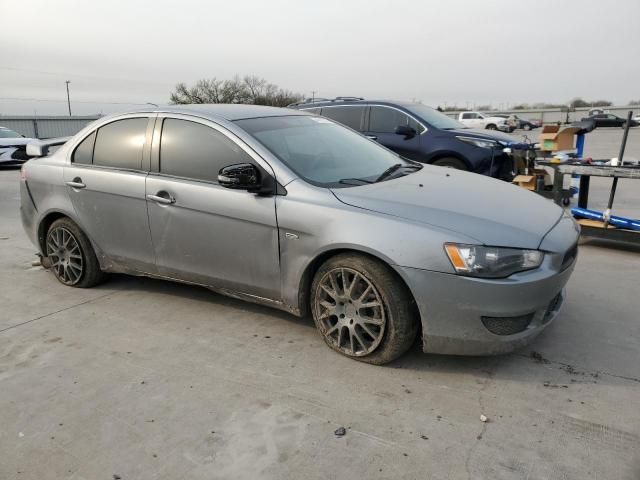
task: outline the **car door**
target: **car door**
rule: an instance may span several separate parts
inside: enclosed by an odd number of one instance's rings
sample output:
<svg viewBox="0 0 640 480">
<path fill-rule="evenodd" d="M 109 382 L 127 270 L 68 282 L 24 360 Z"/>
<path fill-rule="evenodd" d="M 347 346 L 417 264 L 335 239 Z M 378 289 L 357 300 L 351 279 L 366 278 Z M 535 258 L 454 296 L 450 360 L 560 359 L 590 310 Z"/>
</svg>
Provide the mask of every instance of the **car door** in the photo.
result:
<svg viewBox="0 0 640 480">
<path fill-rule="evenodd" d="M 621 118 L 615 115 L 611 114 L 607 114 L 606 116 L 607 118 L 608 126 L 613 127 L 620 127 L 624 124 L 624 120 Z"/>
<path fill-rule="evenodd" d="M 369 114 L 368 125 L 366 135 L 372 138 L 376 138 L 378 142 L 404 157 L 416 160 L 420 160 L 422 156 L 420 148 L 421 137 L 420 135 L 425 129 L 422 125 L 405 113 L 395 108 L 388 106 L 371 105 Z M 415 135 L 404 135 L 395 133 L 398 127 L 409 127 L 414 129 Z"/>
<path fill-rule="evenodd" d="M 462 112 L 462 123 L 466 126 L 470 128 L 474 128 L 484 129 L 484 121 L 482 116 L 475 112 Z"/>
<path fill-rule="evenodd" d="M 596 127 L 608 127 L 609 125 L 608 123 L 606 114 L 598 114 L 594 117 L 596 122 Z"/>
<path fill-rule="evenodd" d="M 72 151 L 69 164 L 64 168 L 63 174 L 69 195 L 81 227 L 108 259 L 113 268 L 151 273 L 155 270 L 154 255 L 149 230 L 145 187 L 153 119 L 148 115 L 133 115 L 102 125 L 84 138 Z"/>
<path fill-rule="evenodd" d="M 215 123 L 182 116 L 159 116 L 154 133 L 151 171 L 147 179 L 146 188 L 151 235 L 155 251 L 157 268 L 160 275 L 276 300 L 280 300 L 280 277 L 278 236 L 274 196 L 262 196 L 245 191 L 229 189 L 218 184 L 217 176 L 221 167 L 239 163 L 257 163 L 270 170 L 269 166 L 232 134 Z"/>
</svg>

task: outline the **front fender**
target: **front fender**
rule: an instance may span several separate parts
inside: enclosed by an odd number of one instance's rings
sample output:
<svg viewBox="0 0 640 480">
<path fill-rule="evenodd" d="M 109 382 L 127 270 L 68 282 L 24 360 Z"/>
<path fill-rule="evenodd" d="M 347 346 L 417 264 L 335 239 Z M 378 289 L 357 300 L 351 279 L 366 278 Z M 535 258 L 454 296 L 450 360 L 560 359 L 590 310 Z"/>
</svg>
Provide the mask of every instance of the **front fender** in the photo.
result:
<svg viewBox="0 0 640 480">
<path fill-rule="evenodd" d="M 328 253 L 339 252 L 347 250 L 360 252 L 374 256 L 399 271 L 397 267 L 409 267 L 448 273 L 455 273 L 442 247 L 445 242 L 474 243 L 478 241 L 460 233 L 354 207 L 341 203 L 329 191 L 325 202 L 309 202 L 304 195 L 298 195 L 292 185 L 287 196 L 277 198 L 276 203 L 280 240 L 281 288 L 283 300 L 289 306 L 300 307 L 300 289 L 304 282 L 306 273 L 316 259 L 326 257 Z"/>
</svg>

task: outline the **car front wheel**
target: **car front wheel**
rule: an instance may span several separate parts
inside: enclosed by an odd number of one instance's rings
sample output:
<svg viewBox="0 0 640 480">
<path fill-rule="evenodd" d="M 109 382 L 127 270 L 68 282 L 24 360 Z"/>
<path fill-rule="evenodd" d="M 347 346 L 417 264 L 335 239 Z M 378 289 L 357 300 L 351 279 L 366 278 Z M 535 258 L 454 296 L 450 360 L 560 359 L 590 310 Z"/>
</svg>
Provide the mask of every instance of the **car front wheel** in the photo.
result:
<svg viewBox="0 0 640 480">
<path fill-rule="evenodd" d="M 46 247 L 45 251 L 49 266 L 58 280 L 65 285 L 82 288 L 92 287 L 103 280 L 104 274 L 101 270 L 94 251 L 88 238 L 74 222 L 67 218 L 60 218 L 52 223 L 48 230 L 46 238 Z"/>
<path fill-rule="evenodd" d="M 315 323 L 325 342 L 334 350 L 348 357 L 372 364 L 384 364 L 396 359 L 408 350 L 416 339 L 418 328 L 418 317 L 413 300 L 406 287 L 390 267 L 370 257 L 357 254 L 340 254 L 330 259 L 321 266 L 314 277 L 311 289 L 311 308 Z"/>
</svg>

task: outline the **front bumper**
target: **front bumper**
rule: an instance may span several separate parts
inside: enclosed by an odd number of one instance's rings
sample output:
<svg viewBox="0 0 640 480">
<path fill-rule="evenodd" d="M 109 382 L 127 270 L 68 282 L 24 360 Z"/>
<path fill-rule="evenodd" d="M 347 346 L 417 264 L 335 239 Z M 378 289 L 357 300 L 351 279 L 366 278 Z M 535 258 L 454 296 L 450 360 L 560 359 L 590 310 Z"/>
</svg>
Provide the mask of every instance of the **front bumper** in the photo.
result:
<svg viewBox="0 0 640 480">
<path fill-rule="evenodd" d="M 538 335 L 556 316 L 564 300 L 564 288 L 575 266 L 575 259 L 564 271 L 558 271 L 564 255 L 556 254 L 547 254 L 541 267 L 535 270 L 515 274 L 505 279 L 481 279 L 404 267 L 400 267 L 417 303 L 422 320 L 423 350 L 428 353 L 463 355 L 488 355 L 506 353 L 525 345 Z M 482 321 L 482 317 L 517 317 L 528 316 L 530 321 L 523 331 L 509 335 L 492 334 Z"/>
</svg>

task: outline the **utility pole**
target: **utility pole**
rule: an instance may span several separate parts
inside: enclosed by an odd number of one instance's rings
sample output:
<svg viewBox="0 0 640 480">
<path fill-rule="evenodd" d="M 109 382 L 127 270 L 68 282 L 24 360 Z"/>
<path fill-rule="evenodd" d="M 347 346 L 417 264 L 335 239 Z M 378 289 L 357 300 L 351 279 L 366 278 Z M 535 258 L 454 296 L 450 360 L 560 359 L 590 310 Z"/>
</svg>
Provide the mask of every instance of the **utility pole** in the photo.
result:
<svg viewBox="0 0 640 480">
<path fill-rule="evenodd" d="M 71 115 L 70 99 L 69 90 L 69 85 L 70 81 L 68 80 L 65 81 L 66 85 L 67 98 L 68 106 L 68 111 L 70 117 Z"/>
<path fill-rule="evenodd" d="M 315 90 L 311 92 L 312 94 L 312 103 L 314 103 L 315 99 L 315 95 L 316 91 Z"/>
</svg>

